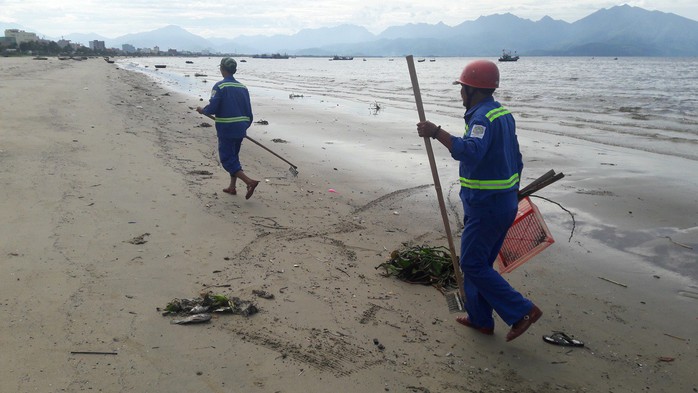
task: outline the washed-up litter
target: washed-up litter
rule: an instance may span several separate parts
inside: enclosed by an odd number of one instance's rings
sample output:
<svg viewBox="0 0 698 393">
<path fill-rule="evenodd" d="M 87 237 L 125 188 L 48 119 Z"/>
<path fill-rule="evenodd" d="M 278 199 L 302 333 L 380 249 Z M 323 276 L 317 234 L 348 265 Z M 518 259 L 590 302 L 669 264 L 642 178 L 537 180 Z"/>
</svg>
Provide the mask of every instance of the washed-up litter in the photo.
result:
<svg viewBox="0 0 698 393">
<path fill-rule="evenodd" d="M 126 242 L 136 245 L 139 245 L 147 243 L 147 240 L 144 239 L 151 234 L 148 233 L 144 233 L 144 234 L 137 236 Z"/>
<path fill-rule="evenodd" d="M 116 355 L 119 353 L 115 352 L 93 351 L 72 351 L 69 353 L 73 354 L 84 355 Z"/>
<path fill-rule="evenodd" d="M 200 123 L 199 127 L 206 128 L 211 127 L 213 126 L 209 123 L 203 122 L 201 123 Z"/>
<path fill-rule="evenodd" d="M 264 125 L 268 125 L 269 123 L 268 121 L 264 120 L 260 120 L 255 122 L 257 124 Z"/>
<path fill-rule="evenodd" d="M 599 276 L 598 278 L 603 280 L 614 284 L 619 286 L 626 287 L 627 289 L 627 285 L 610 279 L 602 277 Z"/>
<path fill-rule="evenodd" d="M 252 293 L 257 296 L 266 299 L 274 299 L 274 295 L 273 294 L 263 290 L 253 290 Z"/>
<path fill-rule="evenodd" d="M 380 343 L 378 339 L 374 338 L 373 340 L 374 346 L 375 344 L 377 348 L 382 351 L 386 348 L 385 347 L 382 343 Z"/>
<path fill-rule="evenodd" d="M 403 250 L 395 250 L 391 252 L 389 260 L 377 266 L 376 269 L 383 268 L 385 271 L 385 276 L 394 276 L 406 282 L 414 284 L 432 285 L 439 289 L 448 288 L 455 288 L 456 284 L 453 266 L 449 250 L 444 247 L 410 246 L 404 244 Z"/>
<path fill-rule="evenodd" d="M 256 305 L 251 301 L 219 294 L 214 294 L 209 292 L 204 294 L 197 298 L 181 299 L 177 298 L 168 303 L 164 309 L 158 308 L 157 310 L 164 316 L 177 316 L 182 318 L 173 320 L 172 323 L 179 324 L 184 324 L 208 322 L 212 317 L 212 313 L 225 314 L 233 314 L 246 316 L 250 316 L 255 314 L 259 311 Z"/>
<path fill-rule="evenodd" d="M 176 319 L 171 321 L 172 324 L 184 324 L 201 323 L 210 321 L 212 317 L 212 315 L 208 313 L 203 313 L 199 314 L 195 314 L 182 319 Z"/>
<path fill-rule="evenodd" d="M 275 143 L 289 143 L 285 140 L 280 138 L 275 138 L 271 140 Z"/>
<path fill-rule="evenodd" d="M 213 175 L 213 173 L 209 171 L 203 170 L 191 170 L 193 171 L 189 171 L 189 174 L 205 176 L 209 176 Z"/>
<path fill-rule="evenodd" d="M 691 249 L 692 251 L 693 247 L 690 246 L 682 243 L 677 242 L 671 239 L 671 237 L 667 236 L 664 237 L 670 240 L 669 241 L 675 244 L 684 248 Z"/>
</svg>

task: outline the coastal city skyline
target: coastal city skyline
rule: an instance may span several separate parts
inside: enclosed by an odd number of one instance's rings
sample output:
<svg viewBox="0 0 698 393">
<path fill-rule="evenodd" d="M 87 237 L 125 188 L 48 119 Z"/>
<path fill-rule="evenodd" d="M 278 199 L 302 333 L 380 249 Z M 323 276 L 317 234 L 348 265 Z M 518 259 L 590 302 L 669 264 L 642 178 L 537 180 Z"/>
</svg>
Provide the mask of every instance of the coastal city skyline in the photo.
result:
<svg viewBox="0 0 698 393">
<path fill-rule="evenodd" d="M 678 0 L 616 2 L 599 0 L 571 5 L 567 2 L 522 0 L 503 4 L 468 3 L 458 4 L 443 0 L 420 3 L 396 0 L 377 3 L 360 0 L 324 2 L 319 6 L 306 0 L 290 3 L 273 0 L 257 4 L 225 5 L 219 2 L 201 1 L 194 5 L 190 2 L 172 1 L 164 8 L 160 2 L 151 1 L 131 2 L 120 0 L 107 2 L 99 0 L 87 4 L 71 0 L 58 3 L 41 0 L 0 0 L 0 26 L 18 26 L 53 38 L 76 33 L 94 34 L 107 38 L 155 29 L 172 24 L 180 26 L 195 34 L 208 38 L 217 37 L 232 38 L 243 35 L 261 35 L 294 34 L 301 30 L 350 24 L 364 27 L 373 33 L 379 33 L 390 26 L 423 23 L 435 24 L 440 22 L 451 26 L 486 15 L 511 13 L 519 17 L 536 21 L 546 16 L 568 22 L 574 22 L 600 9 L 626 4 L 654 11 L 672 13 L 693 20 L 698 20 L 698 9 L 692 1 Z"/>
</svg>

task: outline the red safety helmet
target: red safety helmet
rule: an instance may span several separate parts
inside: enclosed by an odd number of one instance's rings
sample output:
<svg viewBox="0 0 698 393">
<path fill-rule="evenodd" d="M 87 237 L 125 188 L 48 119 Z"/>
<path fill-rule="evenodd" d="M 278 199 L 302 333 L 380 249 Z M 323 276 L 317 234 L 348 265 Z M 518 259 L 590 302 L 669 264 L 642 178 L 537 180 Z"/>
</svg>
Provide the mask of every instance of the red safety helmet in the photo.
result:
<svg viewBox="0 0 698 393">
<path fill-rule="evenodd" d="M 498 68 L 496 64 L 487 60 L 475 60 L 466 65 L 462 72 L 458 81 L 454 82 L 454 84 L 460 84 L 470 86 L 475 88 L 494 89 L 498 88 L 500 76 Z"/>
</svg>

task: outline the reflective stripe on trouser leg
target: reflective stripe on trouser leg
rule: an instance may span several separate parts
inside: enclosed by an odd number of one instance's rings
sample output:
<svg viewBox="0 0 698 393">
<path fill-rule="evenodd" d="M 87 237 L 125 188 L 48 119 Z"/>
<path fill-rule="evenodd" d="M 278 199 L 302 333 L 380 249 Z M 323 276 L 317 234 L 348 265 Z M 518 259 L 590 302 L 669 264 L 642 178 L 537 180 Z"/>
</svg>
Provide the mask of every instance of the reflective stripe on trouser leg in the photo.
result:
<svg viewBox="0 0 698 393">
<path fill-rule="evenodd" d="M 461 258 L 460 263 L 464 276 L 464 287 L 466 298 L 466 303 L 465 307 L 473 324 L 482 327 L 493 327 L 492 308 L 510 326 L 519 320 L 521 316 L 529 312 L 533 304 L 512 287 L 493 267 L 494 262 L 508 230 L 516 216 L 516 209 L 504 213 L 487 215 L 483 217 L 466 217 L 464 221 L 464 228 L 461 240 Z"/>
</svg>

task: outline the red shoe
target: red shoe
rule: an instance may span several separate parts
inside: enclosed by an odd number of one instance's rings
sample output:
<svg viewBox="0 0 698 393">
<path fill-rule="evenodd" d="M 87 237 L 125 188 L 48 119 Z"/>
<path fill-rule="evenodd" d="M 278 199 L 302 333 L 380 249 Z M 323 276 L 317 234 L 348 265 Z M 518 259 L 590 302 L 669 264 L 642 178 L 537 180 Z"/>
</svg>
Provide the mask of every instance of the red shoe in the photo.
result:
<svg viewBox="0 0 698 393">
<path fill-rule="evenodd" d="M 488 335 L 493 335 L 494 333 L 494 328 L 480 327 L 478 327 L 471 323 L 471 322 L 467 316 L 456 317 L 456 321 L 461 324 L 467 327 L 477 330 L 483 334 Z"/>
<path fill-rule="evenodd" d="M 530 312 L 521 319 L 512 326 L 506 337 L 506 341 L 511 341 L 513 340 L 522 334 L 534 323 L 541 317 L 543 313 L 538 307 L 534 305 Z"/>
<path fill-rule="evenodd" d="M 247 186 L 247 192 L 245 198 L 246 199 L 250 199 L 254 192 L 256 187 L 257 187 L 260 182 L 258 181 L 254 181 L 248 185 Z"/>
</svg>

